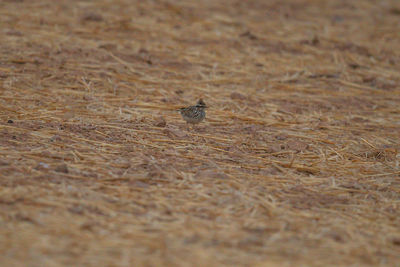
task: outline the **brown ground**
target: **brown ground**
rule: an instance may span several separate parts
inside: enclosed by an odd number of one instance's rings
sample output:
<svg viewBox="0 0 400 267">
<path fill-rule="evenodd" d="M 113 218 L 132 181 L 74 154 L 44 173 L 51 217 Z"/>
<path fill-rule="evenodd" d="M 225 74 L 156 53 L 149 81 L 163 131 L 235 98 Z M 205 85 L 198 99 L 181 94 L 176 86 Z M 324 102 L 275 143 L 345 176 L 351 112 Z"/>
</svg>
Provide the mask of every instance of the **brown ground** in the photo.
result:
<svg viewBox="0 0 400 267">
<path fill-rule="evenodd" d="M 400 266 L 400 169 L 399 165 L 400 111 L 400 5 L 398 1 L 234 0 L 151 1 L 103 0 L 96 1 L 2 0 L 0 7 L 0 266 L 346 266 Z M 210 106 L 206 121 L 194 128 L 188 128 L 176 110 L 181 106 L 195 103 L 200 96 Z"/>
</svg>

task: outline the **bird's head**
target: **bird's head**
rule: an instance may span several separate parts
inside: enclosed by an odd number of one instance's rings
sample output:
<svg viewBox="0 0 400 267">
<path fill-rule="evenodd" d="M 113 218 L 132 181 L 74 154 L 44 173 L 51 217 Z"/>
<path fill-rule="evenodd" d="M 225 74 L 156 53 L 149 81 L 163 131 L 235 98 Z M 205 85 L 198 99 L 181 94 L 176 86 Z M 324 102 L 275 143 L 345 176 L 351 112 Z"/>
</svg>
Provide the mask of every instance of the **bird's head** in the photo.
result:
<svg viewBox="0 0 400 267">
<path fill-rule="evenodd" d="M 201 108 L 208 108 L 208 107 L 202 99 L 201 99 L 197 102 L 196 107 Z"/>
</svg>

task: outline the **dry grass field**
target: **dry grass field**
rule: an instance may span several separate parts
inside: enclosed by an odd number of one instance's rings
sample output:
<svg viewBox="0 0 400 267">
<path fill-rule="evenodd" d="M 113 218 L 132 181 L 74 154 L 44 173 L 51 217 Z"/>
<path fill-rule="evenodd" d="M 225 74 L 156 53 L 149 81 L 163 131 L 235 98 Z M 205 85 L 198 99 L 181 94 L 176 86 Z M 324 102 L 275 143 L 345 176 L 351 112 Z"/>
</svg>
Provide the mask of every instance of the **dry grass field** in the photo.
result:
<svg viewBox="0 0 400 267">
<path fill-rule="evenodd" d="M 400 266 L 400 2 L 371 0 L 333 1 L 307 0 L 189 0 L 99 0 L 95 1 L 45 0 L 0 0 L 0 266 L 350 266 Z M 206 120 L 195 127 L 187 126 L 176 109 L 196 103 L 202 97 L 209 107 Z"/>
</svg>

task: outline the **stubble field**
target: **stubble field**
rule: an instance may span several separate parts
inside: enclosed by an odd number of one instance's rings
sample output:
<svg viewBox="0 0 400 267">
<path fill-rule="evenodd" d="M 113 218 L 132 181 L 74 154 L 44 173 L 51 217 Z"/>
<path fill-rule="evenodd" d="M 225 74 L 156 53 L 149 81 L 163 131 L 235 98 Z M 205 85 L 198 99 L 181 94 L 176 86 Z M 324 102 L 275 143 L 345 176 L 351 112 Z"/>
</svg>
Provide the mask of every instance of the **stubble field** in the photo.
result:
<svg viewBox="0 0 400 267">
<path fill-rule="evenodd" d="M 0 266 L 400 266 L 400 169 L 399 165 L 400 111 L 400 4 L 396 1 L 319 1 L 315 0 L 269 1 L 210 0 L 196 1 L 130 1 L 126 0 L 70 1 L 9 1 L 0 2 Z M 206 120 L 194 128 L 185 124 L 176 109 L 193 104 L 201 97 L 209 107 Z"/>
</svg>

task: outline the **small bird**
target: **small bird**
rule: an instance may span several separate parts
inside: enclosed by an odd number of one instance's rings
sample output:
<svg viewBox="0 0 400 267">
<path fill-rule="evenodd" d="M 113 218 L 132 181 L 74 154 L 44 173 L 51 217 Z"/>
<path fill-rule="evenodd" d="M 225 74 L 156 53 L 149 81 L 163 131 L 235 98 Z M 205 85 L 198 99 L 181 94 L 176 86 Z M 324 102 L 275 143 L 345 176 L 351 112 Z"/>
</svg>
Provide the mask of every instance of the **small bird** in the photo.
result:
<svg viewBox="0 0 400 267">
<path fill-rule="evenodd" d="M 200 99 L 195 106 L 191 106 L 182 108 L 179 109 L 180 113 L 185 121 L 192 124 L 197 124 L 204 120 L 206 116 L 205 110 L 207 107 L 203 100 L 201 99 Z"/>
</svg>

